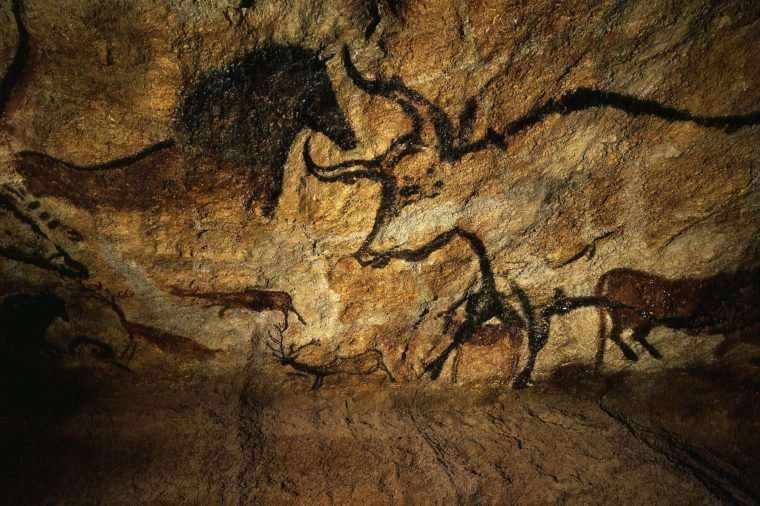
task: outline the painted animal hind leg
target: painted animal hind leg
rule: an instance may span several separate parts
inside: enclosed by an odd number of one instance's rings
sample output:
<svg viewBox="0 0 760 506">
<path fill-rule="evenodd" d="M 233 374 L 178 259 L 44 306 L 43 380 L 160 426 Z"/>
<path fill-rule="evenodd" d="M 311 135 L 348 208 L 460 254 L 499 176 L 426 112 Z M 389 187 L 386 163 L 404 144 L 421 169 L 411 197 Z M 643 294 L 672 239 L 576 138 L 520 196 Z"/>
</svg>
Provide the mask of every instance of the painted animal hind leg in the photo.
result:
<svg viewBox="0 0 760 506">
<path fill-rule="evenodd" d="M 653 357 L 661 360 L 662 356 L 658 350 L 650 343 L 646 339 L 653 327 L 648 323 L 643 323 L 634 329 L 631 339 L 641 344 L 644 349 Z"/>
<path fill-rule="evenodd" d="M 623 353 L 626 359 L 634 362 L 638 361 L 638 355 L 633 350 L 633 349 L 624 342 L 621 337 L 622 331 L 622 325 L 618 318 L 614 316 L 613 317 L 612 327 L 610 335 L 610 340 L 618 346 Z"/>
</svg>

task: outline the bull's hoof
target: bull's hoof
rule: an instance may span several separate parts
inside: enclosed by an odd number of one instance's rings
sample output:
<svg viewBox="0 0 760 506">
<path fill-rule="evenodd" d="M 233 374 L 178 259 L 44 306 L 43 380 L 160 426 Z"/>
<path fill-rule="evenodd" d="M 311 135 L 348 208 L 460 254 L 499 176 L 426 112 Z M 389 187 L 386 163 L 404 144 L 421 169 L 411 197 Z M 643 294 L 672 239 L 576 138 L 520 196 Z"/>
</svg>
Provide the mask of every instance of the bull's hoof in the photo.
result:
<svg viewBox="0 0 760 506">
<path fill-rule="evenodd" d="M 517 390 L 521 390 L 533 385 L 533 383 L 528 375 L 522 375 L 522 374 L 513 381 L 512 385 L 512 389 Z"/>
</svg>

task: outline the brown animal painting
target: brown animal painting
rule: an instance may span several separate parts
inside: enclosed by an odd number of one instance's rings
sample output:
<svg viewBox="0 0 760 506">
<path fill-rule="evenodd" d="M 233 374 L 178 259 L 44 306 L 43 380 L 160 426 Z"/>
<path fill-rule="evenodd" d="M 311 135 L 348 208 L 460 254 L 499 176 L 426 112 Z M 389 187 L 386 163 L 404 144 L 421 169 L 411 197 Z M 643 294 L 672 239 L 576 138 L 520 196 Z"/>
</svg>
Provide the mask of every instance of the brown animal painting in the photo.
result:
<svg viewBox="0 0 760 506">
<path fill-rule="evenodd" d="M 599 339 L 596 367 L 600 367 L 603 361 L 607 337 L 619 347 L 626 358 L 632 361 L 638 360 L 638 356 L 629 345 L 622 340 L 622 333 L 629 328 L 632 332 L 631 339 L 639 343 L 652 357 L 661 358 L 661 354 L 646 340 L 653 327 L 662 325 L 676 329 L 682 329 L 692 335 L 722 333 L 726 339 L 714 350 L 715 356 L 722 356 L 741 342 L 760 344 L 757 330 L 760 326 L 760 270 L 748 270 L 731 273 L 720 273 L 711 277 L 671 279 L 642 271 L 624 268 L 610 270 L 601 276 L 597 284 L 595 294 L 634 308 L 600 308 Z M 612 325 L 608 337 L 606 329 L 605 309 L 609 315 Z M 655 318 L 645 319 L 637 310 L 651 314 Z"/>
<path fill-rule="evenodd" d="M 476 381 L 485 377 L 479 377 L 478 371 L 470 370 L 469 364 L 488 364 L 488 374 L 492 370 L 498 370 L 503 381 L 508 382 L 516 376 L 519 363 L 521 350 L 525 331 L 524 327 L 511 322 L 500 322 L 496 324 L 484 324 L 475 331 L 471 338 L 461 344 L 457 350 L 452 366 L 451 379 L 453 384 L 459 381 Z"/>
<path fill-rule="evenodd" d="M 223 317 L 228 310 L 236 308 L 257 312 L 268 311 L 280 311 L 284 318 L 283 331 L 287 330 L 289 313 L 293 312 L 302 324 L 306 326 L 306 322 L 296 309 L 290 296 L 287 292 L 252 289 L 247 289 L 237 292 L 208 292 L 204 293 L 191 290 L 173 288 L 168 291 L 176 296 L 197 298 L 208 302 L 207 307 L 220 306 L 219 316 Z"/>
</svg>

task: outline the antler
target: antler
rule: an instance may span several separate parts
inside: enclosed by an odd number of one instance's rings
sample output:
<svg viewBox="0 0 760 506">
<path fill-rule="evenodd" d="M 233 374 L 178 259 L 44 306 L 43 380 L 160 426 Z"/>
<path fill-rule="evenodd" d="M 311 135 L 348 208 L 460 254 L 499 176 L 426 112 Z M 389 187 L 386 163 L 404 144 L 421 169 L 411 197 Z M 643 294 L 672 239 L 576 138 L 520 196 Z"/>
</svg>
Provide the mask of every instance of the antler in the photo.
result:
<svg viewBox="0 0 760 506">
<path fill-rule="evenodd" d="M 268 349 L 272 352 L 273 356 L 279 360 L 283 360 L 288 356 L 285 351 L 283 344 L 283 339 L 282 332 L 277 332 L 277 336 L 273 336 L 272 331 L 268 331 L 269 338 L 265 344 Z"/>
<path fill-rule="evenodd" d="M 301 351 L 310 346 L 320 346 L 319 340 L 313 339 L 303 345 L 297 346 L 290 344 L 287 350 L 285 349 L 283 337 L 283 327 L 276 324 L 274 326 L 276 334 L 275 336 L 271 330 L 268 333 L 269 337 L 265 345 L 272 353 L 275 358 L 283 362 L 296 360 Z"/>
</svg>

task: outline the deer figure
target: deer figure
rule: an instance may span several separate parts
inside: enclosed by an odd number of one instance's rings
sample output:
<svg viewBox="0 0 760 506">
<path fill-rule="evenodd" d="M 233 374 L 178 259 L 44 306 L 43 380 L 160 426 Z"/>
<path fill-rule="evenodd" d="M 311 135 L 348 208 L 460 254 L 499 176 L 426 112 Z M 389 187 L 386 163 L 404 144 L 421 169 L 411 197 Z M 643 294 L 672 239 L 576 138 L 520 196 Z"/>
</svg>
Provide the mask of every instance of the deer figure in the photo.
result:
<svg viewBox="0 0 760 506">
<path fill-rule="evenodd" d="M 192 297 L 208 301 L 207 307 L 219 306 L 219 318 L 223 317 L 229 309 L 238 308 L 254 312 L 271 311 L 281 311 L 284 321 L 282 331 L 287 330 L 290 311 L 294 314 L 303 325 L 307 324 L 294 305 L 291 297 L 287 292 L 253 289 L 247 289 L 237 292 L 202 292 L 173 288 L 168 291 L 174 295 L 182 297 Z"/>
<path fill-rule="evenodd" d="M 283 366 L 287 366 L 298 372 L 315 377 L 311 388 L 315 390 L 322 386 L 326 377 L 343 374 L 348 375 L 369 375 L 381 370 L 392 383 L 396 381 L 384 362 L 382 352 L 376 349 L 370 349 L 358 354 L 343 357 L 339 356 L 329 362 L 321 364 L 311 364 L 297 360 L 300 353 L 305 349 L 312 346 L 320 346 L 320 341 L 313 339 L 299 347 L 291 344 L 286 348 L 283 342 L 283 328 L 275 325 L 275 332 L 269 331 L 266 346 Z"/>
</svg>

